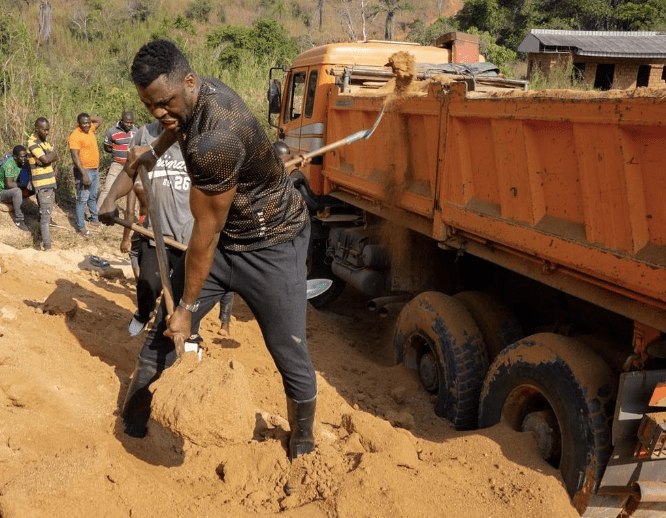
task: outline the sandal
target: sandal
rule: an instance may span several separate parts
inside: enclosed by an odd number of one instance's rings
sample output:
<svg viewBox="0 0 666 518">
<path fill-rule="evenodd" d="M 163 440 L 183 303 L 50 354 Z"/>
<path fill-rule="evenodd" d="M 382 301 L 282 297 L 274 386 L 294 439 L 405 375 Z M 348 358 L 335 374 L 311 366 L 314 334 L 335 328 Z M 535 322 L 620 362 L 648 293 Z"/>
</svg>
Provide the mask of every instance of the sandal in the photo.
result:
<svg viewBox="0 0 666 518">
<path fill-rule="evenodd" d="M 110 263 L 108 260 L 102 259 L 98 256 L 94 255 L 91 255 L 89 260 L 91 265 L 97 267 L 102 268 L 100 269 L 105 270 L 110 267 Z"/>
</svg>

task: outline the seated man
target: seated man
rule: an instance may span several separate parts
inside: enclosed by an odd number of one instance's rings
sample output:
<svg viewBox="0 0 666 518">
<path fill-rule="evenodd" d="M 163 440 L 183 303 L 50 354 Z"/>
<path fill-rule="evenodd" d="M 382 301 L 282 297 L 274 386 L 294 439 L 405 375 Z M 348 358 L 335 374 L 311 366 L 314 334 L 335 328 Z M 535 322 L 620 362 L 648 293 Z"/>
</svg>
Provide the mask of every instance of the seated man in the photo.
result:
<svg viewBox="0 0 666 518">
<path fill-rule="evenodd" d="M 16 183 L 22 168 L 28 167 L 27 149 L 21 145 L 16 145 L 13 150 L 13 156 L 5 161 L 0 170 L 0 201 L 6 203 L 12 203 L 14 210 L 14 221 L 16 225 L 20 230 L 30 232 L 24 221 L 24 216 L 21 209 L 21 205 L 23 200 L 23 191 Z"/>
</svg>

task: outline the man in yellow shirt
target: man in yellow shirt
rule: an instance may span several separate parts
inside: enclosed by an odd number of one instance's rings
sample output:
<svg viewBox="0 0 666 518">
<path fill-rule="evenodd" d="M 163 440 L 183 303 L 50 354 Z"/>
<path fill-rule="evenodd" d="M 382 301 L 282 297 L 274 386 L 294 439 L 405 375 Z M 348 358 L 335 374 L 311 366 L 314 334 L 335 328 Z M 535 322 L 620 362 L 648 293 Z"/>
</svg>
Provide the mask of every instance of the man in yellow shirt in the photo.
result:
<svg viewBox="0 0 666 518">
<path fill-rule="evenodd" d="M 77 194 L 76 203 L 76 221 L 77 231 L 84 237 L 88 237 L 90 233 L 86 227 L 85 216 L 85 208 L 87 204 L 90 214 L 90 227 L 99 228 L 97 203 L 99 156 L 99 147 L 94 133 L 104 120 L 98 116 L 91 116 L 86 113 L 80 113 L 77 118 L 78 126 L 69 137 L 68 143 L 74 166 L 75 185 Z"/>
<path fill-rule="evenodd" d="M 51 242 L 49 225 L 51 220 L 51 212 L 55 197 L 56 177 L 54 166 L 58 159 L 57 153 L 51 144 L 47 140 L 50 130 L 50 122 L 44 117 L 38 117 L 35 122 L 35 132 L 28 138 L 28 151 L 31 170 L 32 183 L 36 192 L 40 213 L 40 227 L 42 242 L 45 251 L 50 250 L 52 246 Z"/>
</svg>

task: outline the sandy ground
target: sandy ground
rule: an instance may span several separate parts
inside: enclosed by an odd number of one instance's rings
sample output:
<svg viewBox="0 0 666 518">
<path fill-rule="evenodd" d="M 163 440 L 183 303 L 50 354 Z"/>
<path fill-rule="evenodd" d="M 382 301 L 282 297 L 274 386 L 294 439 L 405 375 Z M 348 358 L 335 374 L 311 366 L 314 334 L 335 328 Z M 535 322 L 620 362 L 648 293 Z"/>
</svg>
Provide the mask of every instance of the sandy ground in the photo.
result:
<svg viewBox="0 0 666 518">
<path fill-rule="evenodd" d="M 153 416 L 146 439 L 133 439 L 123 434 L 117 415 L 143 338 L 129 338 L 126 328 L 134 309 L 134 281 L 125 256 L 102 249 L 113 268 L 104 273 L 89 264 L 89 254 L 100 252 L 88 242 L 71 240 L 64 250 L 41 252 L 33 247 L 19 250 L 0 243 L 0 514 L 1 518 L 48 517 L 330 517 L 577 517 L 556 471 L 540 459 L 531 436 L 510 431 L 502 425 L 478 432 L 456 432 L 449 423 L 434 416 L 432 399 L 412 372 L 394 363 L 391 348 L 391 319 L 381 320 L 364 308 L 363 300 L 350 289 L 327 311 L 308 310 L 308 339 L 320 389 L 316 423 L 317 451 L 290 464 L 286 455 L 287 430 L 286 405 L 281 383 L 252 315 L 237 296 L 230 337 L 219 335 L 214 312 L 205 318 L 201 333 L 205 339 L 202 362 L 187 354 L 155 386 Z M 6 243 L 16 229 L 5 227 L 0 239 Z"/>
</svg>

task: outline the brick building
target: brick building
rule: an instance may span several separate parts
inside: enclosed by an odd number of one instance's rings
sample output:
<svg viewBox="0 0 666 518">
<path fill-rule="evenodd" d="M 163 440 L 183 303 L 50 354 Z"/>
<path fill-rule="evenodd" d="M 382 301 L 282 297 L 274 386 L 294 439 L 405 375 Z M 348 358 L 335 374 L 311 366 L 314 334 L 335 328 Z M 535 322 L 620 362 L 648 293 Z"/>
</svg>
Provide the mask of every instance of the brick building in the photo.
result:
<svg viewBox="0 0 666 518">
<path fill-rule="evenodd" d="M 634 88 L 644 86 L 666 86 L 666 33 L 658 32 L 575 31 L 542 29 L 532 29 L 516 50 L 528 54 L 528 79 L 532 76 L 533 71 L 537 69 L 547 76 L 554 67 L 564 65 L 569 61 L 573 63 L 574 72 L 587 84 L 601 90 Z"/>
</svg>

